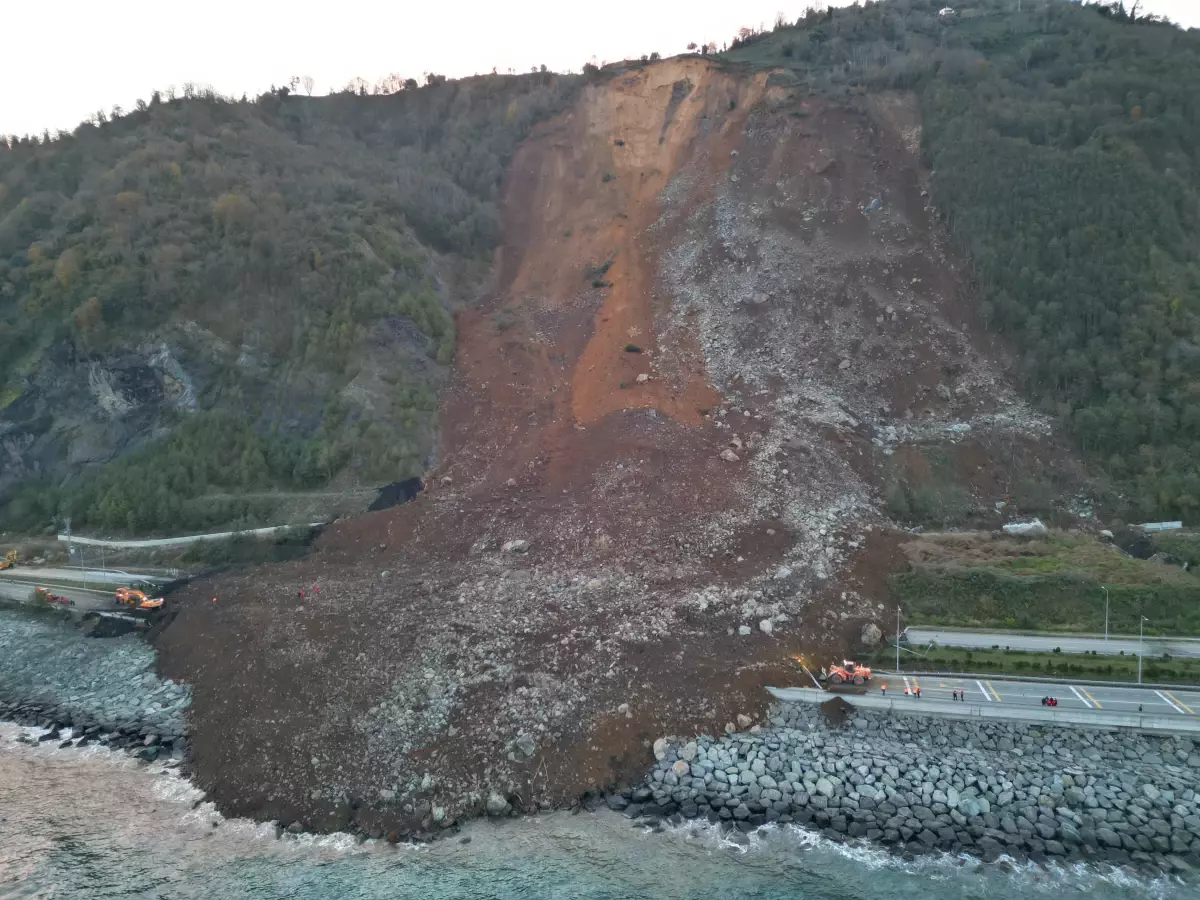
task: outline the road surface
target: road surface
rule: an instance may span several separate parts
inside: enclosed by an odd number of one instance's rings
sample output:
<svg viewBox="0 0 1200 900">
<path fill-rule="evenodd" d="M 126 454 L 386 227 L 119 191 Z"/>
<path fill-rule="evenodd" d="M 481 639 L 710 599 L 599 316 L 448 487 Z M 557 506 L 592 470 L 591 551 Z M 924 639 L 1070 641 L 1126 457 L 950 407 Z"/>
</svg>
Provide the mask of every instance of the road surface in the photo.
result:
<svg viewBox="0 0 1200 900">
<path fill-rule="evenodd" d="M 1040 707 L 1042 698 L 1047 696 L 1057 698 L 1059 709 L 1101 709 L 1109 712 L 1163 714 L 1195 717 L 1200 715 L 1200 688 L 1185 690 L 1172 690 L 1125 686 L 1072 685 L 1063 683 L 1018 682 L 999 679 L 977 679 L 946 676 L 925 676 L 876 674 L 868 695 L 903 696 L 906 686 L 912 696 L 919 687 L 922 699 L 950 701 L 954 690 L 963 690 L 965 703 L 984 704 L 1004 704 Z"/>
<path fill-rule="evenodd" d="M 933 642 L 939 646 L 975 649 L 990 649 L 995 646 L 1017 650 L 1051 652 L 1057 647 L 1064 653 L 1082 653 L 1094 651 L 1100 655 L 1115 655 L 1138 656 L 1139 640 L 1137 636 L 1112 636 L 1106 641 L 1103 637 L 1059 635 L 1026 635 L 1007 632 L 977 632 L 909 627 L 904 633 L 911 649 L 917 650 Z M 1141 650 L 1146 657 L 1169 655 L 1176 658 L 1200 658 L 1200 639 L 1161 637 L 1146 637 Z"/>
</svg>

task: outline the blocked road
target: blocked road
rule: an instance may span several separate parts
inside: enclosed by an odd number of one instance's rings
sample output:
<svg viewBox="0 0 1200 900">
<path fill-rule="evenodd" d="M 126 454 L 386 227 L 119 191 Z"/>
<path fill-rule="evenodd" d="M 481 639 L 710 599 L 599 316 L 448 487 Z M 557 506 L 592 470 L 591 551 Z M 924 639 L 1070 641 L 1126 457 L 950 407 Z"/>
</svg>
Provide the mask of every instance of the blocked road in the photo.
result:
<svg viewBox="0 0 1200 900">
<path fill-rule="evenodd" d="M 1200 712 L 1200 688 L 1189 690 L 1170 690 L 1145 687 L 1119 686 L 1072 685 L 1063 683 L 1021 682 L 998 679 L 957 678 L 950 676 L 925 676 L 877 674 L 868 695 L 903 696 L 906 687 L 913 695 L 918 687 L 922 698 L 944 701 L 952 700 L 954 690 L 962 690 L 965 702 L 1023 705 L 1040 707 L 1042 698 L 1049 696 L 1057 699 L 1059 709 L 1100 709 L 1112 712 L 1180 715 L 1196 717 Z"/>
<path fill-rule="evenodd" d="M 93 610 L 108 611 L 115 611 L 119 609 L 114 600 L 114 592 L 110 589 L 88 589 L 74 585 L 65 585 L 52 582 L 32 582 L 0 579 L 0 599 L 10 600 L 24 603 L 30 601 L 34 586 L 44 586 L 56 594 L 65 597 L 73 602 L 76 610 L 85 612 Z"/>
</svg>

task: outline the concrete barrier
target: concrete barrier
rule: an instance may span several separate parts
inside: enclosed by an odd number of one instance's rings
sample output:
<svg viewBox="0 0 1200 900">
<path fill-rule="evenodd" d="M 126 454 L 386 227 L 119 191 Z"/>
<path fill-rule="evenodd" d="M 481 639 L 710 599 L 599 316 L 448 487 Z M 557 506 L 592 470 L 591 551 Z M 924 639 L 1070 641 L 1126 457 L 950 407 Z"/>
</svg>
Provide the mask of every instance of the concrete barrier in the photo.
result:
<svg viewBox="0 0 1200 900">
<path fill-rule="evenodd" d="M 785 702 L 822 703 L 838 695 L 855 707 L 904 715 L 927 715 L 950 718 L 967 719 L 972 718 L 1015 721 L 1026 723 L 1090 728 L 1096 730 L 1127 731 L 1151 734 L 1200 735 L 1200 718 L 1137 713 L 1122 713 L 1103 710 L 996 704 L 979 704 L 923 699 L 833 694 L 811 688 L 766 688 L 774 698 Z"/>
<path fill-rule="evenodd" d="M 285 525 L 254 529 L 206 534 L 201 534 L 158 539 L 130 540 L 110 540 L 62 534 L 57 535 L 59 542 L 69 542 L 73 544 L 121 549 L 165 548 L 203 542 L 224 540 L 241 537 L 266 537 L 285 532 L 291 529 L 304 528 L 313 529 L 323 527 L 325 523 L 311 523 L 307 525 Z"/>
</svg>

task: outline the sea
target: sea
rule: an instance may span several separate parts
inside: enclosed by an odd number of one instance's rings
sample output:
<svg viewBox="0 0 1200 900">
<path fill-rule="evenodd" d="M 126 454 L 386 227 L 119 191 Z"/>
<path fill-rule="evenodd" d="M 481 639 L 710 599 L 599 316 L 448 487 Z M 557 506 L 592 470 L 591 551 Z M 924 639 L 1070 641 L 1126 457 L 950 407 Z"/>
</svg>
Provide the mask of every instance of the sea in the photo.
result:
<svg viewBox="0 0 1200 900">
<path fill-rule="evenodd" d="M 877 849 L 837 845 L 796 827 L 767 827 L 740 844 L 709 825 L 689 824 L 654 832 L 611 812 L 550 814 L 500 822 L 480 821 L 441 841 L 418 846 L 359 840 L 349 835 L 277 837 L 273 824 L 223 818 L 190 782 L 168 766 L 143 764 L 99 747 L 58 749 L 55 741 L 33 746 L 17 740 L 21 734 L 37 736 L 40 731 L 0 723 L 0 900 L 19 898 L 219 898 L 223 900 L 290 900 L 368 898 L 540 900 L 621 900 L 625 898 L 743 900 L 777 898 L 804 900 L 999 900 L 1081 897 L 1097 900 L 1200 898 L 1200 889 L 1173 878 L 1150 879 L 1081 865 L 1046 868 L 944 856 L 905 862 Z"/>
</svg>

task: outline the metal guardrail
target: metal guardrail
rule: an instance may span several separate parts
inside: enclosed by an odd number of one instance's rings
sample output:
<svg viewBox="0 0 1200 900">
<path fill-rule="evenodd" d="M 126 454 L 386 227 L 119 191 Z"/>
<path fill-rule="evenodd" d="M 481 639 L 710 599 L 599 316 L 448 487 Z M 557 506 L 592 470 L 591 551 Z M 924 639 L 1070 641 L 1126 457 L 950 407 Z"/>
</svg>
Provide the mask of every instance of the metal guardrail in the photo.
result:
<svg viewBox="0 0 1200 900">
<path fill-rule="evenodd" d="M 1139 713 L 1124 713 L 1095 709 L 1051 708 L 1005 704 L 978 704 L 925 699 L 837 695 L 809 688 L 783 688 L 767 687 L 767 691 L 777 700 L 789 702 L 823 703 L 835 696 L 840 696 L 854 707 L 903 714 L 917 714 L 959 719 L 972 718 L 1089 728 L 1094 729 L 1135 731 L 1140 733 L 1200 735 L 1200 717 L 1171 717 L 1163 715 Z"/>
</svg>

